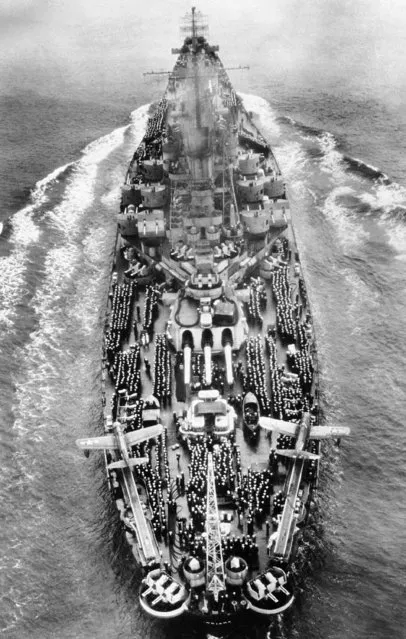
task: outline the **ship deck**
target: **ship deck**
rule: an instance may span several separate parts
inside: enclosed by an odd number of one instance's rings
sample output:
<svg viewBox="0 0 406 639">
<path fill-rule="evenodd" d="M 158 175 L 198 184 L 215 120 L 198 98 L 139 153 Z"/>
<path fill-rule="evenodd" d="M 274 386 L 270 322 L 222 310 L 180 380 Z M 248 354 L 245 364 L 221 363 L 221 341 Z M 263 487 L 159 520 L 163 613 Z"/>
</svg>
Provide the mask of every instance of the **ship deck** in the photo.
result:
<svg viewBox="0 0 406 639">
<path fill-rule="evenodd" d="M 289 460 L 284 463 L 279 460 L 277 474 L 273 487 L 274 495 L 281 491 L 287 497 L 279 522 L 277 541 L 273 553 L 280 558 L 288 560 L 296 527 L 295 502 L 302 481 L 303 460 L 292 464 Z M 174 416 L 184 412 L 189 402 L 196 394 L 189 388 L 186 394 L 179 399 L 176 395 L 177 384 L 174 373 L 172 381 L 172 400 L 170 405 L 161 406 L 161 422 L 167 426 L 167 451 L 172 487 L 183 473 L 186 486 L 190 478 L 190 452 L 187 446 L 179 442 Z M 248 469 L 261 470 L 268 467 L 270 450 L 276 448 L 277 436 L 261 430 L 254 440 L 244 432 L 240 400 L 236 405 L 237 419 L 235 433 L 235 441 L 241 451 L 241 464 L 245 473 Z M 266 309 L 263 313 L 263 324 L 249 324 L 248 338 L 260 338 L 265 351 L 265 340 L 269 326 L 276 326 L 276 306 L 271 287 L 268 283 L 265 288 L 266 294 Z M 142 395 L 146 397 L 152 394 L 154 385 L 153 372 L 154 344 L 152 339 L 148 345 L 141 345 L 141 379 Z M 298 276 L 293 257 L 297 250 L 293 235 L 288 232 L 292 258 L 289 263 L 289 277 L 292 301 L 298 300 L 298 318 L 303 319 L 308 312 L 307 302 L 301 295 Z M 271 510 L 267 519 L 258 519 L 255 524 L 255 533 L 259 552 L 257 566 L 266 565 L 269 558 L 268 542 L 269 532 L 276 528 L 271 522 Z M 248 535 L 247 523 L 243 517 L 239 518 L 233 507 L 219 502 L 220 516 L 228 514 L 228 537 Z M 173 545 L 160 543 L 159 547 L 163 560 L 170 563 L 174 575 L 178 571 L 183 555 L 175 540 Z M 236 373 L 232 386 L 224 384 L 224 397 L 243 398 L 244 392 L 241 376 Z M 169 316 L 169 308 L 160 303 L 159 314 L 153 326 L 154 335 L 164 334 Z M 276 333 L 275 339 L 279 368 L 289 371 L 287 347 Z M 145 302 L 145 291 L 141 289 L 137 300 L 133 302 L 132 317 L 136 320 L 139 312 L 141 319 L 137 323 L 140 330 Z M 178 494 L 176 519 L 189 518 L 189 510 L 185 493 Z M 246 345 L 233 354 L 233 367 L 235 372 L 246 362 Z M 124 281 L 125 261 L 118 252 L 116 262 L 117 283 Z M 132 330 L 128 338 L 123 342 L 121 349 L 125 351 L 139 342 Z M 114 393 L 114 385 L 108 373 L 106 379 L 106 390 L 107 398 Z M 224 367 L 223 354 L 212 354 L 213 363 Z M 270 388 L 270 369 L 268 359 L 265 355 L 267 388 Z M 187 314 L 194 320 L 194 308 L 188 306 Z M 153 539 L 142 526 L 142 537 Z M 163 498 L 168 499 L 169 492 L 165 488 Z M 172 529 L 176 537 L 175 519 Z M 151 366 L 148 372 L 146 361 Z"/>
<path fill-rule="evenodd" d="M 108 479 L 133 555 L 144 571 L 139 596 L 141 607 L 156 618 L 174 617 L 187 612 L 211 624 L 227 624 L 248 610 L 265 615 L 280 615 L 294 600 L 291 568 L 318 479 L 319 440 L 336 435 L 340 428 L 313 427 L 320 422 L 318 364 L 312 317 L 293 227 L 285 182 L 272 150 L 234 90 L 216 51 L 198 31 L 193 7 L 191 35 L 175 53 L 179 54 L 165 93 L 148 118 L 145 133 L 132 158 L 122 187 L 116 242 L 106 313 L 102 367 L 105 436 L 77 441 L 81 449 L 104 449 Z"/>
<path fill-rule="evenodd" d="M 155 616 L 182 614 L 183 607 L 200 616 L 223 613 L 228 617 L 249 607 L 263 614 L 279 613 L 292 603 L 292 596 L 283 567 L 290 563 L 297 528 L 303 523 L 311 489 L 317 481 L 317 457 L 309 437 L 311 422 L 318 422 L 318 376 L 312 320 L 283 180 L 274 155 L 234 91 L 216 54 L 203 40 L 192 40 L 182 49 L 166 92 L 148 122 L 145 136 L 134 156 L 123 188 L 116 249 L 106 321 L 104 368 L 105 426 L 121 437 L 119 453 L 114 452 L 114 494 L 134 555 L 148 573 L 142 583 L 141 603 Z M 165 431 L 155 440 L 148 436 L 148 429 L 158 418 Z M 257 403 L 249 410 L 243 397 L 253 392 Z M 306 447 L 307 459 L 297 459 L 296 444 L 298 451 Z M 144 438 L 144 442 L 124 448 L 126 444 Z M 141 464 L 133 457 L 147 458 Z"/>
</svg>

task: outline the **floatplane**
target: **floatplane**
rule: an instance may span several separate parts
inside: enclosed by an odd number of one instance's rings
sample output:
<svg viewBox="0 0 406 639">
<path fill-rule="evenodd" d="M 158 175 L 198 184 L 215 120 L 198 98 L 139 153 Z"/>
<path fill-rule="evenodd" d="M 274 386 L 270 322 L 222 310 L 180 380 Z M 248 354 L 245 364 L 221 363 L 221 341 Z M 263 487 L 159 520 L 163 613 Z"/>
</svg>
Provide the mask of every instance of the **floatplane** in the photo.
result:
<svg viewBox="0 0 406 639">
<path fill-rule="evenodd" d="M 350 427 L 343 427 L 313 426 L 311 423 L 311 416 L 309 412 L 306 412 L 299 423 L 285 421 L 263 416 L 259 418 L 259 423 L 262 428 L 278 435 L 280 434 L 287 435 L 295 439 L 295 445 L 294 449 L 288 449 L 274 448 L 275 452 L 280 456 L 297 459 L 316 460 L 320 458 L 319 454 L 312 453 L 306 449 L 309 440 L 317 440 L 334 438 L 338 439 L 343 436 L 348 436 L 350 433 Z"/>
<path fill-rule="evenodd" d="M 132 468 L 149 461 L 149 457 L 131 457 L 131 447 L 161 435 L 164 427 L 160 424 L 125 433 L 122 426 L 118 420 L 113 423 L 113 433 L 96 437 L 76 440 L 76 445 L 87 454 L 91 450 L 117 450 L 121 455 L 122 459 L 111 462 L 108 466 L 109 469 L 117 469 Z"/>
</svg>

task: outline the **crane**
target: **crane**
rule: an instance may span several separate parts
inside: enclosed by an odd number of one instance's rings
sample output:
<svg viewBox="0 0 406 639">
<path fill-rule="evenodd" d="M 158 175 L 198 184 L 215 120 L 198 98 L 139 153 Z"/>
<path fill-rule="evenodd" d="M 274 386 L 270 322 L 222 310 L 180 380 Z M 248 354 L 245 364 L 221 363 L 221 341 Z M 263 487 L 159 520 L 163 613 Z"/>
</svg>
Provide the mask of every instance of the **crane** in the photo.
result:
<svg viewBox="0 0 406 639">
<path fill-rule="evenodd" d="M 222 553 L 221 539 L 215 481 L 212 453 L 208 453 L 207 481 L 206 534 L 206 588 L 209 593 L 213 594 L 215 601 L 218 601 L 219 592 L 226 590 L 225 582 L 224 567 Z"/>
</svg>

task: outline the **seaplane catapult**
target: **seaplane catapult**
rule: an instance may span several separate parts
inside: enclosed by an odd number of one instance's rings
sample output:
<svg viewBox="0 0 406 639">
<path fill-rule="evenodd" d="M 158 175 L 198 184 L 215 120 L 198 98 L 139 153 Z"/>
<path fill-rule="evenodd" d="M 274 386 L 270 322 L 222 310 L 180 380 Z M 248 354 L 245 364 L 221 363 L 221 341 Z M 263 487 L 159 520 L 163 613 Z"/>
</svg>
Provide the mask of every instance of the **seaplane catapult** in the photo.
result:
<svg viewBox="0 0 406 639">
<path fill-rule="evenodd" d="M 311 415 L 307 411 L 299 423 L 288 422 L 263 416 L 259 418 L 259 424 L 263 429 L 277 433 L 287 435 L 296 439 L 295 448 L 290 450 L 276 448 L 275 452 L 281 456 L 295 459 L 316 460 L 320 458 L 320 455 L 304 450 L 309 440 L 318 440 L 330 438 L 339 438 L 350 434 L 350 427 L 311 426 Z"/>
<path fill-rule="evenodd" d="M 163 433 L 163 426 L 160 424 L 125 433 L 120 422 L 116 421 L 113 425 L 114 432 L 113 433 L 97 437 L 76 440 L 76 443 L 79 448 L 85 451 L 85 455 L 90 450 L 96 449 L 99 450 L 113 450 L 118 451 L 121 455 L 122 459 L 111 462 L 108 466 L 109 469 L 117 469 L 132 468 L 149 461 L 149 457 L 130 457 L 130 451 L 132 446 L 157 437 Z"/>
</svg>

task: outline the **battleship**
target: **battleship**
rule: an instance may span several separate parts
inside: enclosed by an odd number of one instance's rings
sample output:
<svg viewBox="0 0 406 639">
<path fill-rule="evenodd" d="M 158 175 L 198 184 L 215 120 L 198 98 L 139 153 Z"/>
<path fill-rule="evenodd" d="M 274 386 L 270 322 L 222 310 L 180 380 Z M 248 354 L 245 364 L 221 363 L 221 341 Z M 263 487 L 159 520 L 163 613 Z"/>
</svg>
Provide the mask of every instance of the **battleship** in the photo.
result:
<svg viewBox="0 0 406 639">
<path fill-rule="evenodd" d="M 209 45 L 203 17 L 193 9 L 185 23 L 184 45 L 172 51 L 177 57 L 161 101 L 151 107 L 143 139 L 132 155 L 122 189 L 117 218 L 117 233 L 107 305 L 102 361 L 104 435 L 77 440 L 78 446 L 87 453 L 93 449 L 104 451 L 108 482 L 135 562 L 141 567 L 138 602 L 147 615 L 165 620 L 189 615 L 208 629 L 232 626 L 251 613 L 265 619 L 281 618 L 296 598 L 292 570 L 318 483 L 322 439 L 337 439 L 349 433 L 349 428 L 322 425 L 316 345 L 312 315 L 293 226 L 286 184 L 271 147 L 233 87 L 218 54 L 218 46 Z"/>
</svg>

